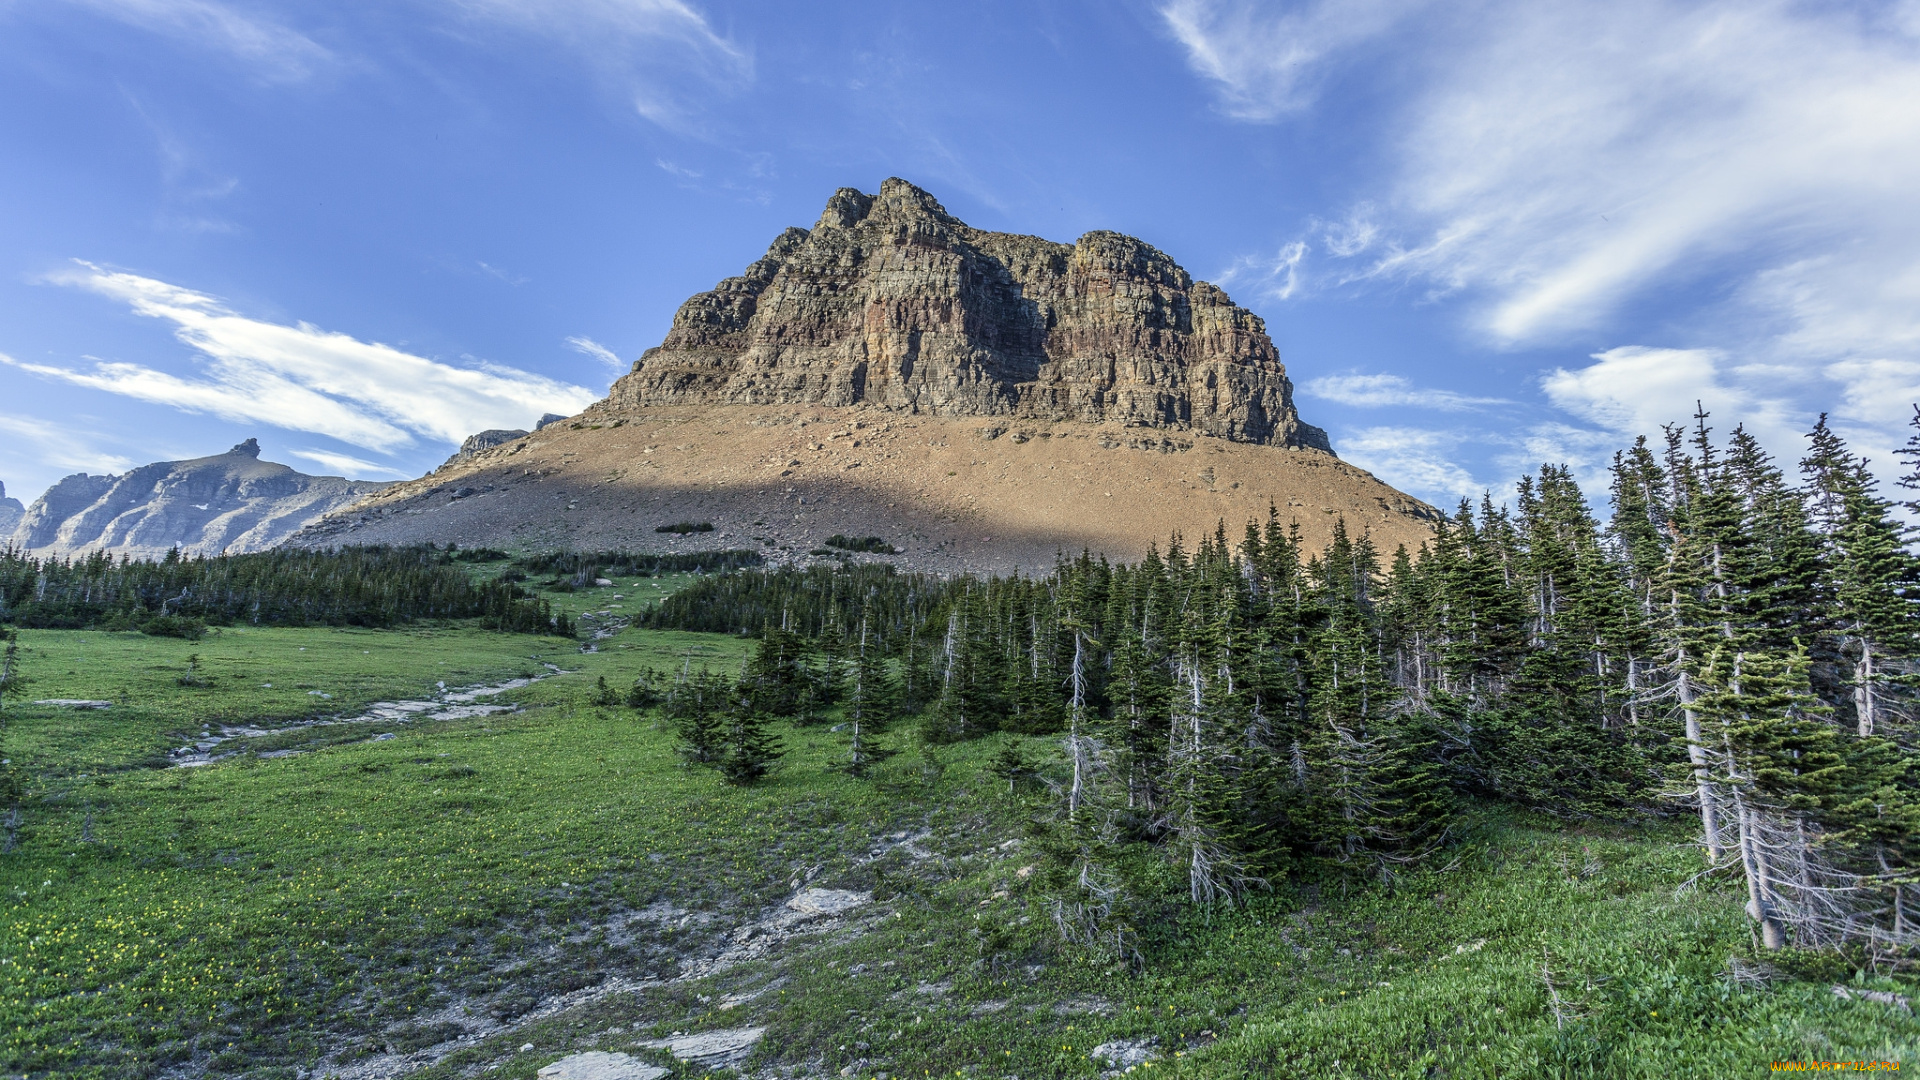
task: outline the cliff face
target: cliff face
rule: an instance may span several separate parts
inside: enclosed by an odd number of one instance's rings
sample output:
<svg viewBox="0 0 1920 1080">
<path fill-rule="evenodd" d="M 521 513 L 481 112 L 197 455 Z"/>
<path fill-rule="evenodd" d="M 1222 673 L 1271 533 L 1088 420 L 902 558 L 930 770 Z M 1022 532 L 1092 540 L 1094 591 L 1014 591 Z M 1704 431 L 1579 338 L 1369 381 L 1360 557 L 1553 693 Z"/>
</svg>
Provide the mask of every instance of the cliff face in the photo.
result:
<svg viewBox="0 0 1920 1080">
<path fill-rule="evenodd" d="M 0 483 L 0 535 L 10 534 L 24 515 L 25 507 L 17 499 L 6 497 L 4 483 Z"/>
<path fill-rule="evenodd" d="M 833 195 L 814 230 L 788 229 L 747 272 L 683 303 L 663 344 L 648 351 L 612 389 L 603 407 L 616 411 L 644 405 L 864 405 L 933 416 L 994 416 L 1190 430 L 1239 442 L 1330 450 L 1325 433 L 1296 417 L 1289 380 L 1261 320 L 1148 244 L 1114 232 L 1091 232 L 1072 245 L 973 229 L 949 215 L 931 195 L 899 179 L 888 179 L 875 197 L 845 188 Z"/>
<path fill-rule="evenodd" d="M 322 515 L 382 489 L 386 484 L 307 475 L 281 464 L 260 461 L 257 441 L 250 439 L 224 454 L 204 458 L 151 464 L 118 476 L 78 474 L 64 478 L 31 504 L 12 531 L 11 543 L 36 555 L 63 555 L 95 550 L 141 557 L 156 557 L 177 546 L 189 554 L 239 553 L 269 548 Z"/>
<path fill-rule="evenodd" d="M 1045 572 L 1062 552 L 1089 550 L 1130 562 L 1177 531 L 1190 538 L 1277 515 L 1317 551 L 1341 524 L 1387 551 L 1428 540 L 1437 512 L 1332 455 L 1323 432 L 1296 417 L 1288 379 L 1262 321 L 1149 245 L 1113 232 L 1091 232 L 1072 245 L 970 228 L 913 185 L 889 179 L 876 197 L 842 188 L 812 230 L 789 229 L 745 273 L 683 303 L 666 338 L 584 413 L 533 433 L 481 432 L 431 476 L 395 485 L 313 524 L 288 542 L 303 546 L 434 541 L 528 550 L 757 548 L 777 562 L 817 562 L 833 534 L 883 537 L 900 553 L 862 557 L 935 572 Z M 714 530 L 684 536 L 661 528 L 679 522 L 709 522 Z"/>
</svg>

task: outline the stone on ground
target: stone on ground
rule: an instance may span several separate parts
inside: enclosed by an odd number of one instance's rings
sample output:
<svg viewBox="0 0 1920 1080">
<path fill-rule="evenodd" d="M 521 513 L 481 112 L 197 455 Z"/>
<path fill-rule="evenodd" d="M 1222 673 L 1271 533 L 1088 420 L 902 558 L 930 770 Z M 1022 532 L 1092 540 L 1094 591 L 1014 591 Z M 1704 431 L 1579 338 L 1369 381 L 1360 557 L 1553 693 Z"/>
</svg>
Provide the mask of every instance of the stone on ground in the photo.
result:
<svg viewBox="0 0 1920 1080">
<path fill-rule="evenodd" d="M 765 1027 L 716 1030 L 651 1042 L 644 1045 L 667 1049 L 681 1060 L 707 1067 L 725 1066 L 744 1060 L 765 1033 Z"/>
<path fill-rule="evenodd" d="M 1090 1056 L 1097 1061 L 1102 1061 L 1117 1069 L 1130 1069 L 1158 1057 L 1153 1048 L 1158 1039 L 1147 1038 L 1131 1040 L 1116 1040 L 1098 1045 L 1091 1052 Z"/>
<path fill-rule="evenodd" d="M 872 897 L 867 893 L 845 890 L 809 888 L 789 899 L 786 906 L 795 911 L 812 915 L 830 915 L 837 914 L 868 903 Z"/>
<path fill-rule="evenodd" d="M 572 1055 L 539 1069 L 537 1073 L 538 1080 L 657 1080 L 668 1075 L 667 1068 L 649 1064 L 624 1053 L 592 1051 Z"/>
</svg>

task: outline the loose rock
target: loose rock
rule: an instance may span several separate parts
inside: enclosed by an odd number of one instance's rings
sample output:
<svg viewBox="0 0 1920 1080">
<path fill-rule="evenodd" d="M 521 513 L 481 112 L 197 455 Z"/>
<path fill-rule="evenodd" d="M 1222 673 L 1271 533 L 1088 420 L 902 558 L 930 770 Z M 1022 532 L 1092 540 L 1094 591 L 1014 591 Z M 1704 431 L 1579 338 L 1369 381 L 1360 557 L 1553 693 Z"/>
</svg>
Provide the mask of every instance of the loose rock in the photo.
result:
<svg viewBox="0 0 1920 1080">
<path fill-rule="evenodd" d="M 870 902 L 872 896 L 868 893 L 844 890 L 808 888 L 788 900 L 787 907 L 794 911 L 812 915 L 835 915 Z"/>
<path fill-rule="evenodd" d="M 681 1060 L 708 1067 L 716 1067 L 734 1064 L 743 1061 L 767 1031 L 765 1027 L 752 1027 L 711 1031 L 651 1042 L 643 1045 L 666 1049 Z"/>
<path fill-rule="evenodd" d="M 593 1051 L 569 1056 L 542 1068 L 536 1074 L 540 1080 L 657 1080 L 668 1075 L 668 1069 L 641 1061 L 624 1053 Z"/>
</svg>

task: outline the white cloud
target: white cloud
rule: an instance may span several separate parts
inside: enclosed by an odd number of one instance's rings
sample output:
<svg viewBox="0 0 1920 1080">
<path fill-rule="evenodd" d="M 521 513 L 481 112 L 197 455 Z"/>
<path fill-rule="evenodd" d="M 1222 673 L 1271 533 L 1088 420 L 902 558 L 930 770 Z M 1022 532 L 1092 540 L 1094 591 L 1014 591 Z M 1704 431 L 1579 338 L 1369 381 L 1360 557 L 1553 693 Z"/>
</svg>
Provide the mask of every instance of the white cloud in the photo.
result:
<svg viewBox="0 0 1920 1080">
<path fill-rule="evenodd" d="M 1860 449 L 1887 463 L 1920 391 L 1920 179 L 1920 3 L 1812 5 L 1785 0 L 1560 0 L 1489 0 L 1473 5 L 1365 7 L 1353 33 L 1316 34 L 1326 9 L 1167 0 L 1161 13 L 1178 26 L 1191 68 L 1217 86 L 1221 109 L 1245 120 L 1271 120 L 1301 106 L 1314 79 L 1359 56 L 1356 43 L 1391 35 L 1373 105 L 1329 120 L 1370 126 L 1386 180 L 1357 194 L 1341 226 L 1308 223 L 1325 260 L 1315 280 L 1423 286 L 1426 298 L 1452 297 L 1490 341 L 1511 347 L 1644 338 L 1654 317 L 1662 335 L 1716 348 L 1605 350 L 1592 366 L 1547 373 L 1549 398 L 1596 431 L 1658 435 L 1658 423 L 1686 419 L 1698 396 L 1724 429 L 1742 421 L 1783 458 L 1799 457 L 1804 430 L 1823 409 Z"/>
<path fill-rule="evenodd" d="M 1811 394 L 1793 393 L 1807 374 L 1766 364 L 1736 363 L 1720 350 L 1631 347 L 1617 348 L 1593 355 L 1594 364 L 1576 370 L 1556 369 L 1543 376 L 1542 387 L 1552 404 L 1617 437 L 1621 447 L 1640 434 L 1657 441 L 1665 424 L 1691 425 L 1697 402 L 1712 415 L 1708 423 L 1723 433 L 1737 423 L 1742 424 L 1775 454 L 1792 460 L 1804 446 L 1801 437 L 1812 425 L 1814 412 L 1804 402 L 1834 388 L 1815 385 Z"/>
<path fill-rule="evenodd" d="M 1271 14 L 1248 5 L 1179 0 L 1162 7 L 1197 72 L 1219 84 L 1223 108 L 1244 119 L 1269 119 L 1299 106 L 1301 73 L 1333 63 L 1341 50 L 1412 15 L 1419 48 L 1393 61 L 1410 94 L 1390 109 L 1379 140 L 1395 166 L 1395 179 L 1344 226 L 1325 231 L 1327 253 L 1343 258 L 1378 249 L 1365 269 L 1376 276 L 1422 276 L 1444 290 L 1474 289 L 1483 329 L 1504 342 L 1533 342 L 1604 324 L 1628 301 L 1662 284 L 1723 270 L 1746 282 L 1742 299 L 1789 324 L 1780 343 L 1826 355 L 1920 345 L 1920 245 L 1920 118 L 1920 23 L 1911 4 L 1887 17 L 1849 7 L 1817 7 L 1776 0 L 1690 4 L 1651 0 L 1538 4 L 1512 0 L 1445 9 L 1370 4 L 1333 34 L 1314 30 L 1332 17 L 1318 5 Z"/>
<path fill-rule="evenodd" d="M 531 279 L 523 275 L 517 275 L 493 266 L 483 261 L 476 261 L 476 265 L 483 274 L 515 287 L 528 283 Z"/>
<path fill-rule="evenodd" d="M 1311 102 L 1319 70 L 1336 54 L 1389 28 L 1398 14 L 1413 5 L 1405 0 L 1329 0 L 1293 5 L 1268 16 L 1272 8 L 1239 0 L 1171 0 L 1158 10 L 1167 27 L 1186 50 L 1189 66 L 1218 86 L 1223 111 L 1240 120 L 1269 121 L 1304 108 Z"/>
<path fill-rule="evenodd" d="M 624 372 L 626 365 L 614 351 L 589 338 L 582 336 L 572 336 L 564 339 L 576 351 L 594 359 L 616 372 Z"/>
<path fill-rule="evenodd" d="M 404 478 L 410 475 L 401 470 L 346 455 L 317 449 L 290 450 L 291 455 L 313 461 L 342 476 L 350 478 L 374 474 Z"/>
<path fill-rule="evenodd" d="M 713 94 L 736 92 L 753 82 L 754 66 L 750 51 L 716 31 L 700 11 L 682 0 L 451 0 L 452 5 L 475 19 L 549 39 L 583 57 L 601 79 L 617 89 L 640 115 L 666 128 L 686 133 L 698 133 L 691 119 L 703 111 L 703 99 Z"/>
<path fill-rule="evenodd" d="M 1242 257 L 1226 270 L 1215 277 L 1221 287 L 1236 287 L 1242 283 L 1250 284 L 1257 293 L 1275 300 L 1289 300 L 1302 286 L 1302 266 L 1309 252 L 1307 244 L 1302 241 L 1294 241 L 1284 245 L 1271 257 Z"/>
<path fill-rule="evenodd" d="M 1351 374 L 1316 377 L 1303 384 L 1303 390 L 1310 395 L 1348 405 L 1363 407 L 1409 406 L 1446 411 L 1463 411 L 1487 405 L 1512 404 L 1504 399 L 1472 397 L 1445 390 L 1418 387 L 1396 374 Z"/>
<path fill-rule="evenodd" d="M 1444 510 L 1448 501 L 1462 497 L 1473 499 L 1495 486 L 1477 480 L 1455 461 L 1460 444 L 1476 437 L 1476 433 L 1462 430 L 1439 430 L 1386 426 L 1361 429 L 1338 438 L 1335 448 L 1342 458 L 1370 472 L 1395 487 L 1438 502 Z"/>
<path fill-rule="evenodd" d="M 135 313 L 173 323 L 175 338 L 205 356 L 204 375 L 185 377 L 133 363 L 97 360 L 89 371 L 0 358 L 13 366 L 75 384 L 237 421 L 261 421 L 288 429 L 324 434 L 350 444 L 384 452 L 413 443 L 417 437 L 457 443 L 471 432 L 488 428 L 528 426 L 528 420 L 550 410 L 570 415 L 595 399 L 591 390 L 502 366 L 456 367 L 303 323 L 288 326 L 246 318 L 210 296 L 134 274 L 109 271 L 82 262 L 80 271 L 53 279 L 126 302 Z"/>
<path fill-rule="evenodd" d="M 212 51 L 225 52 L 250 65 L 258 75 L 270 81 L 299 81 L 333 58 L 329 50 L 295 30 L 213 0 L 71 0 L 100 13 L 138 27 L 189 42 Z"/>
<path fill-rule="evenodd" d="M 100 450 L 75 433 L 71 425 L 62 425 L 25 417 L 0 415 L 0 432 L 4 432 L 10 442 L 32 446 L 32 456 L 37 464 L 84 472 L 116 474 L 134 467 L 136 463 L 132 458 Z M 14 362 L 0 353 L 0 362 Z"/>
<path fill-rule="evenodd" d="M 1352 258 L 1372 248 L 1381 235 L 1381 228 L 1375 220 L 1375 209 L 1369 204 L 1362 204 L 1351 211 L 1344 221 L 1323 225 L 1321 229 L 1322 239 L 1328 253 L 1338 258 Z"/>
<path fill-rule="evenodd" d="M 1914 339 L 1920 209 L 1910 197 L 1920 174 L 1920 40 L 1864 21 L 1854 11 L 1774 2 L 1681 5 L 1662 0 L 1541 5 L 1506 0 L 1440 37 L 1437 77 L 1405 111 L 1394 200 L 1404 233 L 1424 237 L 1383 261 L 1382 267 L 1477 290 L 1486 297 L 1481 323 L 1498 340 L 1527 343 L 1606 324 L 1624 304 L 1657 286 L 1718 272 L 1749 276 L 1750 294 L 1829 349 L 1878 348 L 1892 338 Z M 1801 298 L 1784 311 L 1772 302 L 1785 289 Z"/>
</svg>

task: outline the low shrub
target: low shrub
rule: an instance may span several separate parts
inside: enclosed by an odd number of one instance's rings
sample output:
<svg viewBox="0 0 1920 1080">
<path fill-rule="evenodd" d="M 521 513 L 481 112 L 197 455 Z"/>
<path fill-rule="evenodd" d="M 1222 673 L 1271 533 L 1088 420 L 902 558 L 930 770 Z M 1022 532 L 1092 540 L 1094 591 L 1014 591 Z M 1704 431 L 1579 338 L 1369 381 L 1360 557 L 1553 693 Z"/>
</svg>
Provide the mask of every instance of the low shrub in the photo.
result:
<svg viewBox="0 0 1920 1080">
<path fill-rule="evenodd" d="M 854 537 L 836 534 L 825 540 L 825 546 L 851 552 L 883 554 L 898 554 L 898 549 L 878 536 Z"/>
</svg>

